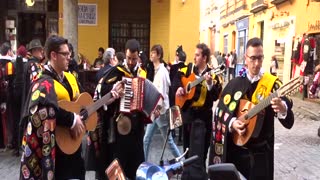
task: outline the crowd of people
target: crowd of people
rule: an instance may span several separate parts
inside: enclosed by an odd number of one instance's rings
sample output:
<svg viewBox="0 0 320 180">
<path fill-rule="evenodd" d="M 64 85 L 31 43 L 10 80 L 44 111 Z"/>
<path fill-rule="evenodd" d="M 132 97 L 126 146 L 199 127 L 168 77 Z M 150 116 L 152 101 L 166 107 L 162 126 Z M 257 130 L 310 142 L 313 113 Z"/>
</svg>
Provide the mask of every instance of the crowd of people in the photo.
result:
<svg viewBox="0 0 320 180">
<path fill-rule="evenodd" d="M 74 58 L 73 46 L 65 38 L 53 35 L 46 40 L 44 48 L 39 40 L 32 40 L 27 47 L 20 47 L 14 57 L 10 44 L 6 43 L 1 44 L 0 71 L 1 99 L 0 147 L 14 148 L 13 155 L 21 156 L 20 179 L 84 179 L 86 170 L 95 170 L 97 179 L 108 179 L 105 170 L 114 159 L 118 159 L 128 179 L 135 179 L 138 166 L 149 158 L 150 146 L 155 130 L 159 129 L 164 139 L 168 136 L 169 149 L 174 157 L 182 155 L 174 140 L 174 133 L 170 133 L 168 109 L 178 101 L 182 101 L 181 109 L 183 124 L 179 131 L 179 140 L 183 145 L 184 150 L 189 149 L 186 158 L 196 155 L 200 157 L 197 161 L 184 169 L 181 175 L 182 179 L 208 179 L 206 160 L 209 151 L 209 164 L 226 163 L 233 163 L 247 179 L 273 179 L 274 116 L 278 119 L 284 127 L 290 129 L 293 125 L 292 101 L 287 97 L 275 97 L 270 99 L 270 105 L 257 115 L 260 129 L 258 135 L 251 138 L 246 144 L 239 146 L 232 140 L 236 136 L 243 136 L 250 130 L 247 122 L 239 117 L 238 111 L 241 111 L 243 99 L 256 105 L 268 97 L 270 93 L 281 87 L 281 83 L 276 76 L 261 70 L 264 57 L 262 41 L 258 38 L 252 38 L 247 42 L 245 57 L 245 67 L 237 77 L 234 69 L 238 58 L 235 50 L 229 53 L 227 61 L 222 54 L 217 56 L 217 64 L 225 64 L 229 72 L 227 77 L 229 81 L 223 90 L 223 76 L 212 73 L 214 69 L 210 64 L 211 58 L 210 50 L 206 44 L 200 43 L 195 46 L 193 60 L 186 64 L 187 56 L 182 47 L 178 46 L 174 63 L 168 65 L 163 58 L 163 47 L 159 44 L 154 44 L 150 50 L 150 59 L 141 50 L 138 40 L 132 39 L 128 40 L 125 46 L 125 52 L 117 52 L 112 48 L 98 48 L 98 57 L 92 66 L 99 69 L 96 75 L 96 87 L 93 98 L 94 102 L 109 97 L 107 103 L 97 110 L 97 125 L 94 131 L 87 131 L 84 121 L 89 116 L 88 112 L 74 112 L 70 109 L 59 106 L 60 101 L 76 101 L 84 90 L 78 80 L 77 71 L 90 68 L 90 63 L 83 57 L 79 65 Z M 161 95 L 164 101 L 159 101 L 156 109 L 152 112 L 155 119 L 151 122 L 141 110 L 128 113 L 120 112 L 120 102 L 125 93 L 122 78 L 128 78 L 141 77 L 149 80 Z M 67 152 L 59 141 L 60 126 L 68 132 L 73 139 L 82 139 L 86 133 L 86 148 L 76 147 L 74 152 Z M 200 78 L 204 79 L 196 83 L 193 91 L 188 92 L 184 85 L 195 81 Z M 219 99 L 218 106 L 213 110 L 213 103 Z M 18 153 L 22 146 L 22 154 Z M 145 94 L 150 93 L 146 89 Z"/>
</svg>

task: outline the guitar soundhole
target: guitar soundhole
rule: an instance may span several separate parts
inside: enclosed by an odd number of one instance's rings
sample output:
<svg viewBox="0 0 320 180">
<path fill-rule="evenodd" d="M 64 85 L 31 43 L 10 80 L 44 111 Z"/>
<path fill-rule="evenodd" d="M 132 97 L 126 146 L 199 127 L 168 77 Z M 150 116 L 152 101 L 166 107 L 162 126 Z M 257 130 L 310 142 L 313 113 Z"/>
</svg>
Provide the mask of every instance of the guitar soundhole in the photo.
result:
<svg viewBox="0 0 320 180">
<path fill-rule="evenodd" d="M 84 121 L 88 118 L 88 111 L 85 109 L 81 109 L 80 112 L 81 120 Z"/>
<path fill-rule="evenodd" d="M 189 93 L 190 89 L 190 83 L 188 83 L 186 90 L 187 93 Z"/>
<path fill-rule="evenodd" d="M 249 118 L 247 113 L 244 117 L 246 121 L 248 118 Z"/>
</svg>

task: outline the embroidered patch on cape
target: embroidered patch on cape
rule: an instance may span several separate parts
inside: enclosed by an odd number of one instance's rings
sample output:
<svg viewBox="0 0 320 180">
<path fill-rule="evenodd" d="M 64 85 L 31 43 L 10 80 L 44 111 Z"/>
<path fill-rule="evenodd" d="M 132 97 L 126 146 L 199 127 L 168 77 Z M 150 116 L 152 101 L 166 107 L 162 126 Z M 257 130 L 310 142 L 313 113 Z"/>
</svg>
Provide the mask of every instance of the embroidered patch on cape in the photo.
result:
<svg viewBox="0 0 320 180">
<path fill-rule="evenodd" d="M 32 101 L 34 101 L 38 99 L 40 95 L 40 90 L 37 90 L 33 92 L 32 96 L 31 100 L 32 98 Z"/>
<path fill-rule="evenodd" d="M 235 110 L 236 106 L 236 102 L 234 101 L 232 101 L 229 106 L 229 111 L 233 112 Z"/>
<path fill-rule="evenodd" d="M 234 100 L 236 100 L 236 101 L 240 99 L 242 95 L 242 92 L 241 91 L 237 91 L 234 95 Z"/>
<path fill-rule="evenodd" d="M 224 104 L 227 105 L 230 103 L 231 99 L 231 95 L 230 94 L 226 94 L 223 99 Z"/>
<path fill-rule="evenodd" d="M 222 155 L 223 153 L 223 144 L 217 143 L 215 143 L 215 153 L 218 155 Z"/>
</svg>

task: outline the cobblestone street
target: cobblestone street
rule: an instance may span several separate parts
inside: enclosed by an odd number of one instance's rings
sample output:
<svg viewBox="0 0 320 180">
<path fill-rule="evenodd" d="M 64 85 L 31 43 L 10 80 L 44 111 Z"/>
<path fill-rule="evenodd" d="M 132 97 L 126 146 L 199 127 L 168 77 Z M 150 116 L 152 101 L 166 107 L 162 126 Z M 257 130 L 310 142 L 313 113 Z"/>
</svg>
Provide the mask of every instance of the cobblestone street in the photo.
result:
<svg viewBox="0 0 320 180">
<path fill-rule="evenodd" d="M 275 138 L 275 180 L 281 180 L 285 179 L 292 180 L 315 180 L 320 179 L 320 137 L 317 135 L 320 124 L 320 105 L 316 103 L 307 101 L 303 101 L 297 98 L 292 98 L 294 102 L 295 123 L 292 129 L 288 130 L 282 127 L 278 121 L 275 124 L 276 135 Z M 2 180 L 16 180 L 19 176 L 19 161 L 20 157 L 13 157 L 7 152 L 0 152 L 0 176 Z M 156 134 L 152 145 L 151 154 L 151 161 L 158 164 L 163 142 L 160 134 Z M 94 172 L 87 172 L 86 179 L 94 179 Z M 172 157 L 170 153 L 166 149 L 165 159 L 171 159 Z M 183 147 L 179 146 L 180 150 Z"/>
</svg>

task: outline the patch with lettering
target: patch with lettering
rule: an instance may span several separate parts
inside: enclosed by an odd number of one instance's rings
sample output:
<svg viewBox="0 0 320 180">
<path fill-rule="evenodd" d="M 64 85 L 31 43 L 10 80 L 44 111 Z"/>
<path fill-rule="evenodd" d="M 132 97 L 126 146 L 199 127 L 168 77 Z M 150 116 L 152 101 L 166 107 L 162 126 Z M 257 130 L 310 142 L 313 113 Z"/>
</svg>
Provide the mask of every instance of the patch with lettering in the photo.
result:
<svg viewBox="0 0 320 180">
<path fill-rule="evenodd" d="M 56 124 L 56 120 L 54 119 L 48 119 L 44 121 L 43 120 L 44 132 L 45 132 L 49 130 L 52 132 L 54 131 Z"/>
<path fill-rule="evenodd" d="M 223 99 L 224 104 L 227 105 L 230 103 L 231 99 L 231 95 L 230 94 L 226 94 Z"/>
<path fill-rule="evenodd" d="M 235 110 L 236 106 L 236 102 L 234 101 L 232 101 L 229 105 L 229 111 L 233 112 Z"/>
<path fill-rule="evenodd" d="M 45 108 L 41 108 L 43 109 L 39 109 L 38 113 L 40 117 L 41 120 L 45 120 L 48 116 L 47 109 Z"/>
<path fill-rule="evenodd" d="M 218 155 L 222 155 L 223 153 L 223 144 L 217 143 L 215 143 L 215 153 Z"/>
<path fill-rule="evenodd" d="M 37 90 L 33 92 L 32 97 L 31 96 L 32 101 L 34 101 L 38 99 L 40 95 L 40 90 Z"/>
<path fill-rule="evenodd" d="M 236 100 L 236 101 L 240 99 L 242 95 L 242 92 L 241 91 L 237 91 L 234 95 L 234 100 Z"/>
</svg>

